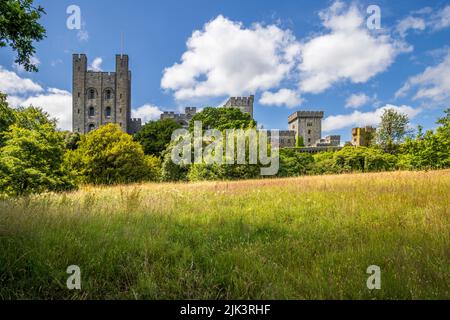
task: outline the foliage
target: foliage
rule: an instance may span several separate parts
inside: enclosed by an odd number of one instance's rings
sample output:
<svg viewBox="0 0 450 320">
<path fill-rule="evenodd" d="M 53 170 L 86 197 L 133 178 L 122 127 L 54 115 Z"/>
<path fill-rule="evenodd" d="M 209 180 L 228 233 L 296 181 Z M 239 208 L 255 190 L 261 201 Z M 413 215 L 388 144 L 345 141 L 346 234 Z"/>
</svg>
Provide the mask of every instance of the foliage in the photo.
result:
<svg viewBox="0 0 450 320">
<path fill-rule="evenodd" d="M 432 130 L 427 131 L 424 135 L 420 136 L 420 135 L 414 140 L 410 138 L 401 146 L 401 155 L 399 155 L 399 167 L 402 169 L 440 169 L 450 167 L 450 108 L 443 111 L 447 114 L 436 122 L 442 126 L 438 127 L 434 133 Z"/>
<path fill-rule="evenodd" d="M 49 119 L 47 114 L 38 108 L 30 108 L 26 109 L 21 109 L 16 112 L 16 123 L 10 125 L 4 134 L 5 144 L 0 150 L 0 192 L 9 195 L 19 195 L 49 191 L 61 191 L 71 189 L 75 187 L 71 177 L 63 166 L 64 146 L 64 142 L 62 134 L 56 131 L 55 123 Z"/>
<path fill-rule="evenodd" d="M 77 145 L 80 140 L 81 140 L 81 136 L 80 133 L 67 131 L 66 133 L 65 131 L 64 141 L 65 149 L 68 150 L 73 150 L 77 149 Z"/>
<path fill-rule="evenodd" d="M 147 155 L 151 155 L 160 156 L 162 151 L 166 149 L 169 144 L 171 140 L 172 134 L 175 130 L 181 128 L 181 125 L 172 119 L 162 119 L 164 120 L 152 121 L 144 125 L 140 131 L 134 135 L 134 139 L 140 143 L 143 147 L 144 153 Z"/>
<path fill-rule="evenodd" d="M 241 112 L 238 108 L 227 108 L 223 107 L 219 108 L 211 107 L 206 107 L 204 110 L 198 113 L 194 116 L 190 122 L 189 126 L 189 130 L 193 131 L 195 121 L 201 121 L 203 130 L 211 129 L 213 128 L 222 131 L 226 129 L 241 129 L 254 128 L 256 127 L 256 123 L 249 114 Z"/>
<path fill-rule="evenodd" d="M 81 137 L 77 150 L 69 151 L 66 155 L 66 162 L 69 168 L 78 174 L 81 181 L 85 183 L 102 184 L 126 183 L 150 180 L 153 174 L 153 169 L 149 168 L 141 146 L 138 142 L 133 141 L 132 137 L 122 131 L 118 125 L 114 124 L 108 124 Z"/>
<path fill-rule="evenodd" d="M 277 176 L 284 177 L 292 177 L 307 174 L 309 166 L 314 162 L 313 156 L 307 153 L 300 153 L 295 150 L 291 149 L 281 149 L 279 153 L 280 157 L 280 168 Z"/>
<path fill-rule="evenodd" d="M 33 7 L 33 0 L 0 0 L 0 47 L 6 47 L 8 44 L 17 54 L 16 63 L 24 66 L 25 71 L 37 71 L 37 66 L 33 64 L 32 60 L 35 50 L 33 42 L 42 40 L 45 36 L 45 29 L 38 21 L 45 12 L 41 6 Z"/>
<path fill-rule="evenodd" d="M 398 146 L 411 131 L 408 127 L 409 119 L 407 115 L 396 111 L 393 109 L 385 109 L 383 114 L 381 120 L 380 126 L 377 131 L 377 140 L 380 145 L 386 152 L 393 153 L 397 152 Z"/>
<path fill-rule="evenodd" d="M 4 132 L 8 130 L 9 126 L 13 124 L 15 121 L 15 115 L 14 110 L 9 107 L 6 100 L 7 96 L 1 93 L 0 94 L 0 148 L 3 144 L 3 140 L 4 140 L 3 136 Z"/>
<path fill-rule="evenodd" d="M 146 169 L 146 180 L 149 181 L 160 181 L 161 179 L 161 170 L 162 170 L 161 166 L 162 166 L 160 158 L 152 155 L 146 155 L 144 158 Z"/>
<path fill-rule="evenodd" d="M 296 135 L 296 148 L 299 148 L 304 147 L 304 143 L 303 139 L 304 140 L 302 136 L 298 135 Z"/>
</svg>

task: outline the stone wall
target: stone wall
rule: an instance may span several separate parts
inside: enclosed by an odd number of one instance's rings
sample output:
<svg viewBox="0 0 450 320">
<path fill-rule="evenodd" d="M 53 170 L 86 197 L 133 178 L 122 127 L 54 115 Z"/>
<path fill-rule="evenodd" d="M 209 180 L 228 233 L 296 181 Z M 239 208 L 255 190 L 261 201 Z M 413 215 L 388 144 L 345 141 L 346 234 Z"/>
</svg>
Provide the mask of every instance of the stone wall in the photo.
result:
<svg viewBox="0 0 450 320">
<path fill-rule="evenodd" d="M 73 61 L 73 132 L 86 133 L 108 123 L 117 123 L 124 132 L 134 133 L 140 130 L 141 120 L 131 120 L 131 73 L 129 70 L 129 61 L 127 55 L 116 55 L 116 72 L 96 72 L 87 70 L 87 57 L 83 54 L 73 54 Z"/>
</svg>

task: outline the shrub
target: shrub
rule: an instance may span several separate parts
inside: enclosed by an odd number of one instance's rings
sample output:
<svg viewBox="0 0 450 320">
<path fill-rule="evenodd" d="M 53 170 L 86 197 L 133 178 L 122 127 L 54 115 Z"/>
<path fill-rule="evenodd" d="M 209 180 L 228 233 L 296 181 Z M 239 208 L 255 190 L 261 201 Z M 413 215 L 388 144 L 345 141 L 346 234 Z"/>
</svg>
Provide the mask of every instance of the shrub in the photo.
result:
<svg viewBox="0 0 450 320">
<path fill-rule="evenodd" d="M 280 155 L 280 168 L 278 174 L 279 177 L 290 177 L 302 175 L 306 174 L 309 168 L 314 161 L 313 156 L 307 153 L 301 153 L 291 149 L 281 149 L 279 153 Z"/>
<path fill-rule="evenodd" d="M 177 129 L 181 128 L 181 125 L 176 122 L 172 119 L 162 119 L 164 120 L 152 121 L 144 125 L 140 131 L 134 135 L 134 139 L 140 143 L 143 147 L 144 153 L 147 155 L 151 155 L 160 156 L 162 152 L 166 149 L 169 144 L 171 140 L 172 133 Z"/>
<path fill-rule="evenodd" d="M 77 149 L 73 151 L 69 151 L 66 156 L 66 163 L 78 176 L 81 182 L 97 184 L 105 184 L 124 183 L 144 181 L 149 179 L 149 168 L 141 145 L 133 140 L 131 136 L 123 132 L 117 124 L 108 124 L 86 135 L 82 136 Z"/>
<path fill-rule="evenodd" d="M 68 171 L 65 170 L 63 166 L 64 142 L 63 137 L 51 124 L 44 124 L 37 130 L 33 130 L 22 128 L 17 125 L 10 126 L 9 130 L 5 135 L 6 143 L 0 150 L 0 192 L 9 195 L 13 196 L 50 191 L 62 191 L 75 188 L 75 185 Z"/>
</svg>

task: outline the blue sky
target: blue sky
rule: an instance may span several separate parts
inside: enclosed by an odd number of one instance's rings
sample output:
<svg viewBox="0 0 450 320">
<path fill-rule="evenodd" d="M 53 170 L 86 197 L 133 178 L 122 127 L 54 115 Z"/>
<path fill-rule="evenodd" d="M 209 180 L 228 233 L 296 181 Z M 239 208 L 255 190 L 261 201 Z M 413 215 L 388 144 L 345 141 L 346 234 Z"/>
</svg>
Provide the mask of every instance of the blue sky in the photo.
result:
<svg viewBox="0 0 450 320">
<path fill-rule="evenodd" d="M 344 141 L 349 140 L 351 127 L 362 125 L 376 125 L 383 108 L 394 107 L 410 116 L 412 124 L 421 124 L 426 128 L 434 128 L 436 120 L 450 100 L 450 53 L 449 41 L 450 19 L 450 1 L 359 1 L 355 2 L 323 1 L 233 1 L 148 1 L 140 0 L 128 1 L 42 0 L 36 2 L 44 7 L 47 13 L 42 22 L 47 31 L 47 38 L 37 45 L 36 60 L 39 64 L 39 72 L 34 74 L 26 72 L 13 64 L 15 54 L 7 48 L 0 49 L 0 91 L 8 93 L 12 105 L 29 104 L 40 105 L 59 120 L 61 129 L 70 129 L 71 105 L 72 53 L 86 53 L 92 68 L 105 71 L 114 71 L 114 55 L 121 52 L 121 34 L 124 34 L 124 52 L 130 55 L 130 67 L 133 74 L 132 89 L 132 105 L 135 115 L 147 120 L 157 118 L 161 110 L 180 110 L 186 106 L 218 106 L 230 96 L 256 94 L 255 119 L 266 128 L 287 129 L 287 116 L 298 110 L 325 110 L 324 134 L 341 134 Z M 66 8 L 71 5 L 78 5 L 81 11 L 82 30 L 68 30 Z M 366 11 L 369 5 L 377 5 L 381 11 L 381 29 L 369 29 L 366 23 L 370 15 Z"/>
</svg>

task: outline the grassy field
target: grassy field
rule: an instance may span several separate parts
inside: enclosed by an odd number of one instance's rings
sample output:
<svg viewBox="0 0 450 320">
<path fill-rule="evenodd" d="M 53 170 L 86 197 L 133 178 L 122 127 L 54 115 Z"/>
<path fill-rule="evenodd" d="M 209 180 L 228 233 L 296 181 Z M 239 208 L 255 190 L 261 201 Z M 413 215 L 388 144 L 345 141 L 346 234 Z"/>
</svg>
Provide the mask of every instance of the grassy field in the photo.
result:
<svg viewBox="0 0 450 320">
<path fill-rule="evenodd" d="M 150 184 L 109 187 L 86 187 L 74 193 L 43 195 L 0 202 L 0 299 L 248 299 L 450 299 L 450 170 L 427 172 L 405 172 L 306 177 L 289 179 L 188 184 Z M 69 291 L 66 287 L 68 265 L 77 265 L 81 267 L 82 291 Z M 368 265 L 381 266 L 382 289 L 370 291 L 366 286 Z"/>
</svg>

